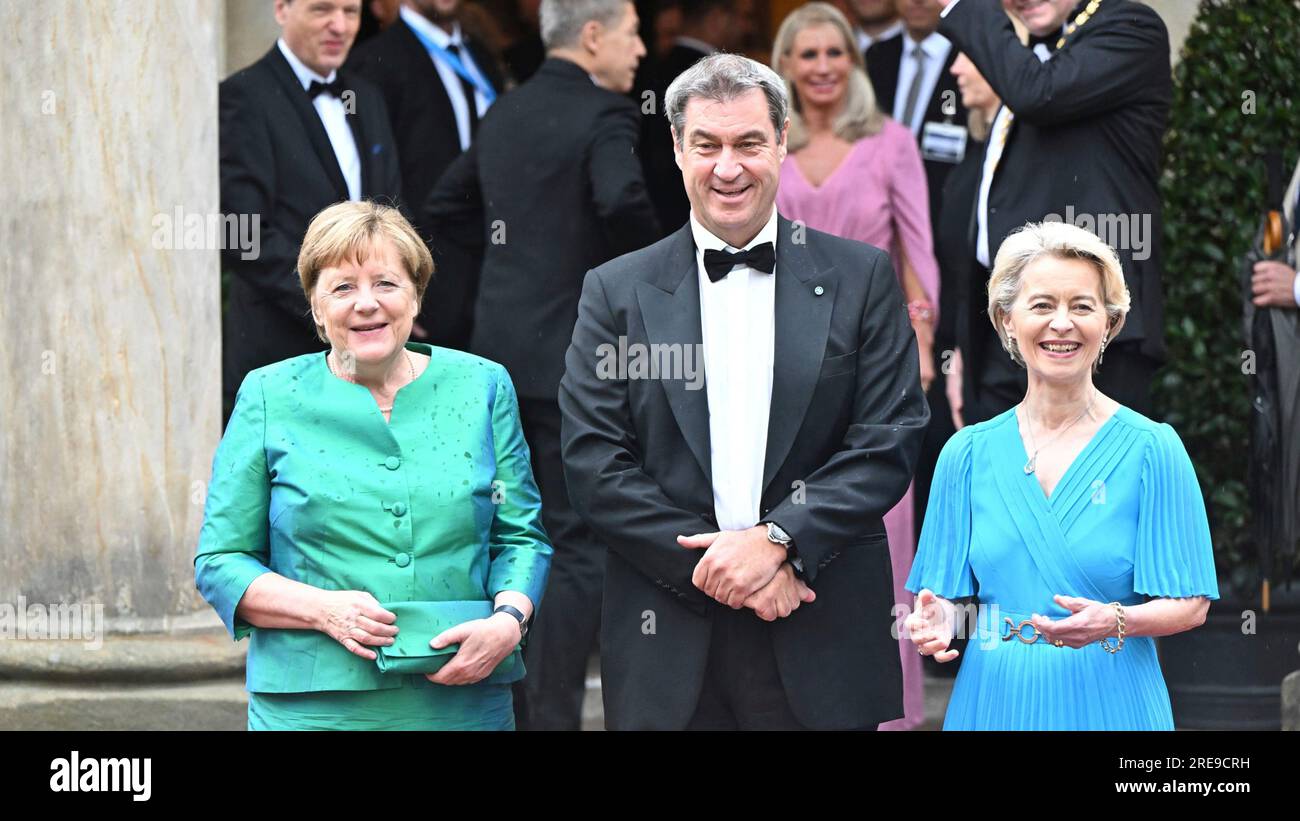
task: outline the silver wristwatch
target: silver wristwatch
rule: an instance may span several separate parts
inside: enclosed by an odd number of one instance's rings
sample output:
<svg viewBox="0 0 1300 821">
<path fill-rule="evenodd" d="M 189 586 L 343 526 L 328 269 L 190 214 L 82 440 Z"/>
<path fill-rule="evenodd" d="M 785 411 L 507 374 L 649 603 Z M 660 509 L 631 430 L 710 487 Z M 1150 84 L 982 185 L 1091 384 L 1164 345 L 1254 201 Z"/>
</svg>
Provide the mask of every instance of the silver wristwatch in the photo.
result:
<svg viewBox="0 0 1300 821">
<path fill-rule="evenodd" d="M 796 573 L 802 574 L 804 570 L 803 562 L 794 550 L 793 539 L 778 525 L 772 522 L 767 522 L 767 537 L 770 542 L 780 545 L 786 549 L 788 558 Z"/>
<path fill-rule="evenodd" d="M 767 522 L 767 537 L 770 542 L 777 544 L 789 549 L 794 540 L 781 528 L 776 524 L 772 522 Z"/>
</svg>

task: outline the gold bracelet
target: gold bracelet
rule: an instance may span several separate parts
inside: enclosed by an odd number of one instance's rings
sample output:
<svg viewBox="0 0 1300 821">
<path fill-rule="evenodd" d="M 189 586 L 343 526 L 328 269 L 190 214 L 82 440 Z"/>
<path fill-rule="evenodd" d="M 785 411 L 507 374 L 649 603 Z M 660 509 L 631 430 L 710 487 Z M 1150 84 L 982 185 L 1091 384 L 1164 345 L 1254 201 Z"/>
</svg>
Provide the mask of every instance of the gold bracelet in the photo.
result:
<svg viewBox="0 0 1300 821">
<path fill-rule="evenodd" d="M 1118 641 L 1115 647 L 1110 646 L 1108 638 L 1101 639 L 1100 643 L 1105 650 L 1109 653 L 1114 654 L 1118 652 L 1122 649 L 1125 638 L 1125 614 L 1122 606 L 1118 601 L 1109 603 L 1115 608 L 1117 621 L 1117 635 Z"/>
</svg>

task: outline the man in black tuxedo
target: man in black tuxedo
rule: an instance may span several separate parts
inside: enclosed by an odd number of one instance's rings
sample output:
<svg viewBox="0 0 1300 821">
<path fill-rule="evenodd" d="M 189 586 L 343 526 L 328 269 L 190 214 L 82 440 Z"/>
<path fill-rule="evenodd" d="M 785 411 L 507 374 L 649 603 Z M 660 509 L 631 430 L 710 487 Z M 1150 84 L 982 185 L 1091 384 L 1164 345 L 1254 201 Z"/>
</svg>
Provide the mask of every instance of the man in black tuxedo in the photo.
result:
<svg viewBox="0 0 1300 821">
<path fill-rule="evenodd" d="M 679 183 L 679 172 L 675 164 L 673 145 L 668 131 L 663 125 L 663 108 L 666 90 L 673 80 L 701 58 L 719 51 L 734 51 L 742 41 L 746 24 L 737 12 L 737 0 L 681 0 L 682 29 L 668 52 L 658 61 L 653 73 L 654 107 L 642 107 L 642 156 L 648 190 L 660 225 L 667 232 L 674 231 L 686 222 L 690 212 L 690 204 Z"/>
<path fill-rule="evenodd" d="M 259 219 L 260 252 L 255 259 L 244 259 L 240 249 L 224 249 L 222 263 L 231 272 L 228 309 L 223 319 L 223 393 L 227 415 L 242 380 L 249 371 L 272 362 L 326 348 L 318 338 L 295 269 L 301 240 L 311 219 L 324 208 L 341 200 L 375 199 L 396 205 L 400 194 L 399 160 L 381 92 L 365 80 L 340 71 L 359 25 L 360 0 L 277 0 L 274 10 L 283 35 L 264 57 L 219 84 L 220 195 L 222 212 Z"/>
<path fill-rule="evenodd" d="M 767 67 L 738 55 L 718 54 L 689 68 L 669 89 L 667 107 L 692 209 L 689 224 L 650 247 L 607 263 L 587 274 L 560 391 L 565 468 L 574 505 L 608 548 L 601 640 L 605 716 L 610 729 L 871 729 L 902 714 L 901 668 L 892 625 L 892 576 L 883 516 L 905 493 L 929 415 L 920 387 L 916 342 L 889 255 L 874 247 L 796 226 L 778 215 L 774 206 L 789 120 L 785 83 Z"/>
<path fill-rule="evenodd" d="M 456 267 L 481 254 L 483 260 L 470 350 L 506 366 L 518 391 L 521 417 L 543 503 L 544 521 L 555 549 L 545 601 L 539 606 L 524 657 L 529 674 L 516 690 L 517 725 L 524 729 L 578 729 L 588 658 L 596 643 L 605 550 L 570 507 L 560 454 L 560 415 L 556 397 L 585 271 L 656 240 L 661 235 L 644 187 L 637 151 L 639 109 L 626 97 L 644 47 L 637 33 L 637 16 L 630 0 L 603 0 L 588 4 L 543 0 L 540 17 L 549 57 L 529 81 L 503 97 L 489 111 L 470 150 L 453 163 L 430 196 L 425 214 L 434 232 L 433 254 L 447 276 L 467 275 Z"/>
<path fill-rule="evenodd" d="M 960 103 L 960 93 L 951 69 L 958 53 L 938 30 L 942 8 L 941 0 L 897 0 L 905 34 L 873 45 L 866 54 L 867 69 L 880 109 L 911 130 L 921 151 L 928 184 L 931 225 L 937 225 L 946 176 L 963 157 L 966 140 L 967 109 Z"/>
<path fill-rule="evenodd" d="M 1157 12 L 1133 0 L 1015 0 L 1009 5 L 1034 37 L 1030 47 L 1021 44 L 999 0 L 947 0 L 939 31 L 973 62 L 1004 103 L 991 128 L 972 227 L 978 263 L 989 268 L 1004 237 L 1027 222 L 1058 218 L 1095 232 L 1118 251 L 1133 304 L 1120 335 L 1108 341 L 1095 384 L 1104 393 L 1142 414 L 1151 415 L 1149 385 L 1164 353 L 1161 249 L 1161 201 L 1158 189 L 1163 140 L 1172 99 L 1168 33 Z M 1005 397 L 1003 410 L 1018 401 L 1024 390 Z"/>
<path fill-rule="evenodd" d="M 401 158 L 402 200 L 415 206 L 424 202 L 445 170 L 471 143 L 481 119 L 505 83 L 495 60 L 483 45 L 463 32 L 458 19 L 462 0 L 406 0 L 399 10 L 399 19 L 382 33 L 358 47 L 349 59 L 348 67 L 378 85 L 383 93 Z M 468 348 L 473 304 L 472 279 L 434 275 L 412 335 L 431 343 L 464 350 Z M 423 238 L 430 237 L 430 227 L 416 213 L 414 225 Z"/>
</svg>

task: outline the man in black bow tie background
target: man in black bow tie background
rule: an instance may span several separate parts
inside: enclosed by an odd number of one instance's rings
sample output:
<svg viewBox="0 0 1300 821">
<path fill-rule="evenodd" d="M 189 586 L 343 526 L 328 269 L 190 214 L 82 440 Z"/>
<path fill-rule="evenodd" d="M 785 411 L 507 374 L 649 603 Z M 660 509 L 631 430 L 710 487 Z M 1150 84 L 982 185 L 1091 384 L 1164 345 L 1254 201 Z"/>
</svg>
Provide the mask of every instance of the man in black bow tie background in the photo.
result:
<svg viewBox="0 0 1300 821">
<path fill-rule="evenodd" d="M 1139 413 L 1152 414 L 1149 389 L 1155 371 L 1164 358 L 1161 200 L 1158 188 L 1163 140 L 1173 95 L 1168 32 L 1158 13 L 1145 4 L 1131 0 L 942 0 L 946 5 L 938 30 L 972 61 L 1003 103 L 991 127 L 972 224 L 971 280 L 984 280 L 1003 238 L 1026 223 L 1052 219 L 1071 222 L 1097 234 L 1118 252 L 1133 305 L 1120 333 L 1107 341 L 1096 381 L 1099 390 Z M 966 385 L 967 406 L 979 406 L 975 422 L 1009 408 L 1024 395 L 1026 376 L 1018 366 L 1009 366 L 1005 352 L 981 339 L 979 328 L 964 328 L 980 307 L 964 305 L 957 308 L 962 370 L 948 374 Z M 1027 47 L 1021 44 L 1003 7 L 1023 23 L 1031 36 Z"/>
<path fill-rule="evenodd" d="M 699 61 L 670 85 L 665 104 L 691 209 L 689 223 L 662 241 L 596 268 L 587 275 L 559 392 L 565 472 L 573 505 L 608 548 L 601 629 L 602 679 L 607 727 L 614 729 L 868 729 L 902 715 L 901 673 L 893 627 L 891 568 L 882 517 L 906 491 L 930 414 L 920 388 L 917 348 L 889 255 L 870 246 L 813 231 L 779 217 L 774 204 L 786 140 L 788 102 L 783 81 L 767 67 L 738 55 L 718 54 Z M 601 367 L 610 350 L 659 352 L 658 367 L 649 372 Z M 704 390 L 683 362 L 696 360 L 702 350 Z"/>
<path fill-rule="evenodd" d="M 275 14 L 283 35 L 264 57 L 219 84 L 220 193 L 222 213 L 257 218 L 261 253 L 247 260 L 238 248 L 222 250 L 223 267 L 231 273 L 228 308 L 223 319 L 223 396 L 227 416 L 239 385 L 250 370 L 286 358 L 322 349 L 295 268 L 300 244 L 311 218 L 328 206 L 342 200 L 374 199 L 395 206 L 402 191 L 398 159 L 382 94 L 367 81 L 340 72 L 359 27 L 361 0 L 276 0 Z"/>
</svg>

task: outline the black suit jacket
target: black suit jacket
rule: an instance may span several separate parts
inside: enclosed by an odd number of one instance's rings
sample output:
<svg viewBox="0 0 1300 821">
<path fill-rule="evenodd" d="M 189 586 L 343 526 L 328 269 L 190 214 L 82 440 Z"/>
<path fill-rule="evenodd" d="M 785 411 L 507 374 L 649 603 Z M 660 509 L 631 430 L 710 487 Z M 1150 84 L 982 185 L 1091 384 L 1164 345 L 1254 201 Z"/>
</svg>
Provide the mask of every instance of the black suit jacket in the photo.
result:
<svg viewBox="0 0 1300 821">
<path fill-rule="evenodd" d="M 1117 249 L 1133 302 L 1118 340 L 1139 343 L 1141 352 L 1157 360 L 1164 357 L 1161 245 L 1161 201 L 1158 190 L 1163 138 L 1172 98 L 1168 33 L 1158 14 L 1146 5 L 1128 0 L 1104 0 L 1094 15 L 1045 64 L 1019 42 L 999 0 L 962 0 L 944 17 L 939 30 L 973 61 L 1016 118 L 991 188 L 988 213 L 990 256 L 994 258 L 1001 241 L 1016 228 L 1054 214 L 1063 219 L 1080 215 L 1123 222 L 1128 239 Z M 1134 227 L 1146 235 L 1140 249 Z M 1115 236 L 1102 236 L 1115 246 Z"/>
<path fill-rule="evenodd" d="M 770 625 L 776 660 L 791 708 L 801 724 L 818 729 L 844 729 L 879 723 L 903 715 L 897 639 L 891 635 L 892 574 L 882 516 L 905 494 L 930 414 L 919 385 L 919 361 L 901 290 L 887 255 L 874 247 L 807 229 L 802 244 L 791 237 L 792 223 L 780 218 L 777 239 L 773 389 L 764 468 L 761 514 L 790 533 L 818 599 Z M 680 549 L 675 535 L 715 531 L 707 395 L 702 385 L 692 391 L 686 378 L 616 379 L 596 369 L 606 345 L 690 345 L 702 344 L 701 312 L 694 242 L 688 225 L 654 245 L 606 264 L 587 275 L 559 394 L 566 481 L 575 508 L 608 549 L 601 640 L 605 716 L 610 729 L 682 729 L 693 715 L 704 679 L 713 619 L 722 607 L 692 585 L 691 577 L 703 551 Z M 648 612 L 655 618 L 655 634 L 642 634 Z"/>
<path fill-rule="evenodd" d="M 473 276 L 477 256 L 482 256 L 471 351 L 506 366 L 521 398 L 555 400 L 585 272 L 618 255 L 647 245 L 660 235 L 645 189 L 638 154 L 638 110 L 628 98 L 596 86 L 583 68 L 567 60 L 551 58 L 525 84 L 498 99 L 480 125 L 477 140 L 448 170 L 427 201 L 425 215 L 433 229 L 435 258 L 448 276 Z"/>
<path fill-rule="evenodd" d="M 972 230 L 986 144 L 971 138 L 964 158 L 947 177 L 940 216 L 935 228 L 935 238 L 942 280 L 940 322 L 936 335 L 936 348 L 941 350 L 955 346 L 960 349 L 963 361 L 963 418 L 967 425 L 991 418 L 1006 409 L 1006 395 L 1024 395 L 1026 376 L 1024 369 L 1012 361 L 1002 347 L 987 313 L 989 271 L 975 259 L 975 238 Z M 981 396 L 981 388 L 996 388 L 995 396 Z"/>
<path fill-rule="evenodd" d="M 258 215 L 260 252 L 256 259 L 242 259 L 239 248 L 222 251 L 223 266 L 232 273 L 223 336 L 224 394 L 231 401 L 247 371 L 290 357 L 322 349 L 296 271 L 297 254 L 309 222 L 321 210 L 348 197 L 347 186 L 321 119 L 279 48 L 274 46 L 262 59 L 221 82 L 219 89 L 220 197 L 223 214 Z M 371 83 L 343 71 L 338 74 L 356 107 L 348 117 L 361 161 L 362 196 L 392 205 L 399 203 L 400 183 L 398 157 L 382 95 Z"/>
<path fill-rule="evenodd" d="M 900 68 L 905 43 L 910 48 L 913 41 L 904 34 L 874 44 L 865 52 L 867 72 L 876 95 L 878 108 L 891 117 L 895 106 Z M 950 51 L 940 72 L 934 89 L 925 105 L 923 122 L 946 122 L 963 127 L 967 125 L 968 110 L 962 105 L 956 79 L 949 71 L 959 53 L 955 45 Z M 948 175 L 956 164 L 936 159 L 923 159 L 927 179 L 931 225 L 937 225 L 942 204 L 943 191 Z M 944 112 L 945 103 L 949 103 L 953 112 L 950 116 Z M 916 143 L 921 144 L 920 134 Z"/>
<path fill-rule="evenodd" d="M 463 151 L 449 95 L 428 52 L 405 21 L 399 19 L 380 34 L 357 47 L 349 57 L 348 66 L 377 85 L 384 95 L 400 157 L 403 201 L 417 207 L 424 202 L 445 170 Z M 465 349 L 469 342 L 473 294 L 468 291 L 469 280 L 435 275 L 426 293 L 420 320 L 433 344 Z M 475 63 L 499 94 L 503 89 L 503 78 L 493 57 L 480 44 L 466 35 L 463 41 Z M 430 236 L 430 226 L 416 213 L 415 228 L 427 240 Z"/>
<path fill-rule="evenodd" d="M 665 115 L 665 93 L 672 81 L 707 54 L 696 49 L 679 43 L 673 46 L 656 65 L 653 72 L 654 110 L 642 115 L 642 155 L 648 191 L 661 227 L 669 234 L 687 222 L 690 211 L 690 204 L 683 185 L 682 173 L 676 164 L 670 125 Z"/>
</svg>

